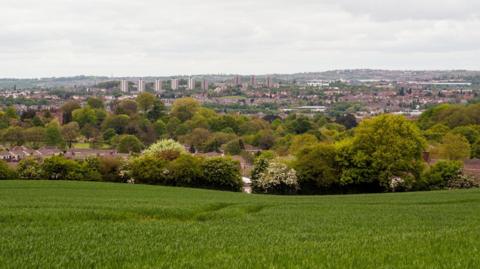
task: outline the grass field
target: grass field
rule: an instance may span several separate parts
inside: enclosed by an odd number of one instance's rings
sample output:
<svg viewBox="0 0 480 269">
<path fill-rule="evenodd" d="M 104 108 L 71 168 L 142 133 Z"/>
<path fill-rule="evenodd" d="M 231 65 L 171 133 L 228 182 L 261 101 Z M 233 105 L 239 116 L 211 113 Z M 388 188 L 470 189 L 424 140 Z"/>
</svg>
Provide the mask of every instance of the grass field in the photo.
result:
<svg viewBox="0 0 480 269">
<path fill-rule="evenodd" d="M 237 193 L 137 185 L 79 182 L 29 181 L 0 181 L 0 268 L 173 268 L 443 268 L 480 268 L 480 190 L 343 196 L 297 197 L 260 196 Z"/>
</svg>

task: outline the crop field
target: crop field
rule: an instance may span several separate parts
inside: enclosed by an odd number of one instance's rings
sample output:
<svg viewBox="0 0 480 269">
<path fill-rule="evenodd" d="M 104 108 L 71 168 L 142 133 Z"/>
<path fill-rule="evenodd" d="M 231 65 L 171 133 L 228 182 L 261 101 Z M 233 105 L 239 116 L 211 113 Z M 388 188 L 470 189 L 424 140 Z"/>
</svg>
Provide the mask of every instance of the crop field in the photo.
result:
<svg viewBox="0 0 480 269">
<path fill-rule="evenodd" d="M 141 185 L 54 181 L 0 181 L 0 268 L 7 268 L 480 268 L 480 190 L 336 196 L 272 196 Z"/>
</svg>

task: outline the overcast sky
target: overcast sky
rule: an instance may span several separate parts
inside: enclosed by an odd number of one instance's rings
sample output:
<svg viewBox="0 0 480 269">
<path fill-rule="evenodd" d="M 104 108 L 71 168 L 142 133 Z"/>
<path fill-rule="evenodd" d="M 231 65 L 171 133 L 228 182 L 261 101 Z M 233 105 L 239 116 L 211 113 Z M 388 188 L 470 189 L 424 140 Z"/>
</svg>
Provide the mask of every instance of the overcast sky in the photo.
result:
<svg viewBox="0 0 480 269">
<path fill-rule="evenodd" d="M 287 73 L 352 68 L 421 69 L 480 69 L 480 0 L 244 0 L 15 0 L 0 0 L 0 77 L 28 77 L 76 75 L 80 74 L 95 75 L 133 76 L 220 73 L 260 74 L 273 73 Z"/>
</svg>

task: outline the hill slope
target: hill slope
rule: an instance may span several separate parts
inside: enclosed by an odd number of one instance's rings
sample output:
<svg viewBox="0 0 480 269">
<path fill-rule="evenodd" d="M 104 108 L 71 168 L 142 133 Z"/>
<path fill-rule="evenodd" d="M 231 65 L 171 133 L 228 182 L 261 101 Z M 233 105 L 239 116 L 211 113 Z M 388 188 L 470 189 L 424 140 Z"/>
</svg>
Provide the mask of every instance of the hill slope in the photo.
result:
<svg viewBox="0 0 480 269">
<path fill-rule="evenodd" d="M 0 265 L 9 268 L 43 268 L 47 267 L 80 268 L 92 267 L 111 268 L 185 267 L 196 268 L 296 267 L 309 268 L 480 268 L 480 258 L 477 253 L 480 247 L 480 190 L 370 195 L 307 197 L 282 197 L 150 186 L 79 182 L 27 181 L 0 181 Z"/>
</svg>

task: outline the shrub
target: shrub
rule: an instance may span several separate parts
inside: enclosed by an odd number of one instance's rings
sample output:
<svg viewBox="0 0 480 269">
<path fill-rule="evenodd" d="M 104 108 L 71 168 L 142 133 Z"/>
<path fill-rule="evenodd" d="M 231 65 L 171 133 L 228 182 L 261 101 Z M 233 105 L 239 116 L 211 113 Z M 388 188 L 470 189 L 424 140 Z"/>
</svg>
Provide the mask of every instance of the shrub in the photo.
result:
<svg viewBox="0 0 480 269">
<path fill-rule="evenodd" d="M 252 181 L 253 189 L 257 192 L 276 194 L 292 194 L 296 193 L 299 188 L 299 186 L 295 170 L 289 168 L 284 164 L 275 162 L 271 162 L 268 166 L 259 176 L 257 180 Z"/>
<path fill-rule="evenodd" d="M 442 189 L 448 187 L 450 181 L 453 185 L 455 181 L 461 180 L 462 176 L 462 172 L 463 164 L 458 161 L 439 161 L 430 168 L 424 175 L 422 179 L 418 184 L 416 188 L 420 190 L 427 190 Z"/>
<path fill-rule="evenodd" d="M 298 180 L 303 193 L 311 194 L 318 193 L 329 193 L 336 192 L 340 184 L 339 180 L 340 176 L 340 172 L 336 160 L 336 151 L 335 146 L 328 144 L 318 144 L 316 146 L 305 148 L 297 154 L 297 159 L 294 164 L 294 167 L 297 172 Z"/>
<path fill-rule="evenodd" d="M 261 175 L 266 171 L 269 165 L 269 159 L 262 157 L 258 157 L 255 161 L 253 169 L 251 173 L 252 189 L 253 192 L 262 192 L 262 189 L 255 189 L 258 188 L 256 187 L 262 185 L 259 183 Z"/>
<path fill-rule="evenodd" d="M 41 177 L 41 166 L 39 162 L 39 160 L 32 158 L 26 158 L 22 160 L 21 160 L 18 165 L 17 167 L 17 171 L 19 178 L 24 179 L 40 179 Z"/>
<path fill-rule="evenodd" d="M 156 158 L 149 156 L 142 156 L 134 159 L 130 162 L 129 167 L 130 176 L 134 181 L 135 183 L 156 184 L 164 184 L 168 182 L 169 172 L 166 168 L 168 162 L 162 159 Z"/>
<path fill-rule="evenodd" d="M 461 189 L 476 188 L 480 187 L 480 185 L 474 178 L 467 176 L 463 175 L 459 177 L 458 177 L 455 179 L 449 181 L 447 185 L 447 188 L 452 189 Z"/>
<path fill-rule="evenodd" d="M 202 165 L 202 169 L 204 174 L 204 179 L 206 184 L 205 187 L 207 187 L 221 190 L 240 191 L 243 185 L 241 179 L 239 163 L 229 158 L 216 157 L 214 158 L 210 158 L 205 160 Z"/>
<path fill-rule="evenodd" d="M 11 168 L 9 166 L 5 161 L 1 160 L 0 161 L 0 180 L 13 179 L 15 179 L 17 176 L 15 170 L 14 170 Z"/>
<path fill-rule="evenodd" d="M 111 182 L 126 182 L 126 178 L 122 175 L 122 170 L 124 166 L 125 163 L 123 159 L 118 157 L 102 157 L 104 158 L 99 158 L 99 171 L 102 176 L 102 180 L 104 181 Z"/>
<path fill-rule="evenodd" d="M 202 164 L 202 159 L 186 154 L 184 154 L 179 157 L 168 164 L 169 178 L 169 184 L 178 186 L 197 187 L 202 186 L 202 176 L 203 176 L 201 164 Z"/>
<path fill-rule="evenodd" d="M 100 162 L 99 158 L 95 157 L 90 157 L 80 162 L 80 168 L 78 171 L 79 175 L 78 176 L 78 180 L 93 181 L 100 181 L 102 180 L 102 176 L 100 172 L 99 173 L 100 166 Z"/>
<path fill-rule="evenodd" d="M 79 164 L 72 160 L 67 159 L 61 156 L 51 156 L 53 157 L 46 158 L 43 162 L 41 166 L 41 176 L 46 179 L 53 180 L 62 180 L 74 178 L 77 174 L 79 168 Z"/>
</svg>

